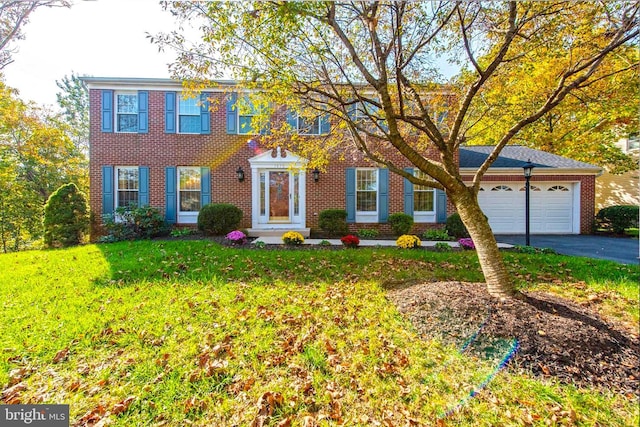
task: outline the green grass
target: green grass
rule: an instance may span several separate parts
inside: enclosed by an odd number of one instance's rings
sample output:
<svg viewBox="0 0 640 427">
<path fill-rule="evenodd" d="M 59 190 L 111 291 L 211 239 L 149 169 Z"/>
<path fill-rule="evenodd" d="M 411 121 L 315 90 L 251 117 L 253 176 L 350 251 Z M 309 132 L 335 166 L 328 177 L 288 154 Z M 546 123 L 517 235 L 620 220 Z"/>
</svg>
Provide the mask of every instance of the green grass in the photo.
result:
<svg viewBox="0 0 640 427">
<path fill-rule="evenodd" d="M 69 403 L 73 422 L 89 413 L 121 426 L 144 425 L 165 422 L 172 425 L 250 425 L 261 410 L 270 415 L 270 426 L 289 418 L 293 425 L 302 425 L 305 416 L 314 416 L 321 425 L 332 425 L 341 420 L 347 425 L 404 424 L 411 418 L 428 425 L 492 373 L 492 363 L 465 356 L 435 341 L 423 342 L 385 297 L 385 284 L 408 280 L 446 280 L 483 281 L 474 252 L 442 253 L 391 249 L 258 251 L 221 247 L 208 241 L 154 241 L 80 247 L 66 250 L 25 252 L 0 256 L 0 388 L 6 389 L 12 375 L 28 387 L 16 395 L 21 402 Z M 584 425 L 638 425 L 638 403 L 622 396 L 540 381 L 513 369 L 498 375 L 489 387 L 448 419 L 454 425 L 499 425 L 544 424 L 545 420 Z M 519 288 L 553 291 L 578 300 L 597 294 L 604 311 L 630 323 L 638 320 L 638 267 L 572 257 L 505 253 L 505 260 Z"/>
</svg>

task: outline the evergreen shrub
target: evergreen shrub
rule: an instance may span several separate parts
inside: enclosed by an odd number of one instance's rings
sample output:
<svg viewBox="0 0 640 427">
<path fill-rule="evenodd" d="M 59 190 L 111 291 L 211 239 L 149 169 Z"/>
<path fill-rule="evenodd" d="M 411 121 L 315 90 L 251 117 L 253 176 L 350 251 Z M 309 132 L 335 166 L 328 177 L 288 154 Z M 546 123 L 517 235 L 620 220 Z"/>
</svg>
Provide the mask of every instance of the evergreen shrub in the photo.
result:
<svg viewBox="0 0 640 427">
<path fill-rule="evenodd" d="M 202 207 L 199 213 L 197 222 L 199 230 L 210 235 L 223 235 L 237 229 L 242 219 L 242 211 L 236 205 L 221 203 L 209 204 Z"/>
<path fill-rule="evenodd" d="M 348 226 L 346 221 L 347 213 L 345 209 L 327 209 L 320 212 L 319 217 L 319 226 L 326 234 L 333 236 L 341 236 L 348 233 Z"/>
<path fill-rule="evenodd" d="M 50 196 L 45 205 L 43 222 L 44 230 L 44 242 L 47 247 L 66 247 L 80 244 L 83 240 L 89 228 L 89 210 L 86 197 L 78 188 L 75 184 L 70 183 L 60 187 Z"/>
</svg>

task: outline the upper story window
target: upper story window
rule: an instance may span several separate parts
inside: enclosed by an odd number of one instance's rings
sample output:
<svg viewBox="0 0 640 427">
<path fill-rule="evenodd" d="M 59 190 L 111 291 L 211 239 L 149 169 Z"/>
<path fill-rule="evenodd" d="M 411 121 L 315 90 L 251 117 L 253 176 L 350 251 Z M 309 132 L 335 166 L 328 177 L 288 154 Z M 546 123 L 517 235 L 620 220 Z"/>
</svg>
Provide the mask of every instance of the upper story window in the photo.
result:
<svg viewBox="0 0 640 427">
<path fill-rule="evenodd" d="M 120 133 L 133 133 L 146 134 L 149 130 L 149 116 L 148 112 L 149 98 L 149 92 L 144 90 L 136 91 L 115 91 L 108 89 L 102 89 L 101 93 L 100 116 L 100 128 L 102 132 L 107 133 L 117 132 Z"/>
<path fill-rule="evenodd" d="M 296 132 L 301 135 L 324 135 L 330 133 L 330 123 L 329 114 L 324 114 L 313 117 L 305 117 L 291 110 L 288 110 L 287 115 L 287 121 L 290 127 Z"/>
<path fill-rule="evenodd" d="M 365 101 L 359 101 L 354 104 L 352 104 L 349 110 L 349 116 L 354 122 L 364 127 L 367 131 L 374 132 L 380 129 L 384 131 L 388 131 L 388 126 L 383 113 L 379 107 L 371 102 Z"/>
<path fill-rule="evenodd" d="M 116 167 L 116 188 L 117 188 L 115 204 L 116 208 L 123 207 L 137 206 L 139 199 L 139 167 Z"/>
<path fill-rule="evenodd" d="M 198 134 L 201 130 L 201 107 L 199 104 L 199 99 L 195 98 L 188 98 L 186 99 L 180 98 L 178 104 L 178 129 L 179 133 L 191 133 Z"/>
<path fill-rule="evenodd" d="M 414 212 L 435 212 L 435 190 L 434 188 L 422 185 L 414 185 L 413 192 L 414 200 Z M 414 175 L 419 178 L 427 178 L 429 177 L 419 170 L 415 170 Z"/>
<path fill-rule="evenodd" d="M 115 111 L 116 119 L 116 131 L 125 133 L 127 132 L 134 133 L 138 132 L 138 94 L 135 92 L 118 92 L 115 94 L 116 98 L 116 107 Z"/>
<path fill-rule="evenodd" d="M 356 212 L 373 213 L 377 212 L 378 186 L 378 175 L 376 169 L 356 169 Z"/>
<path fill-rule="evenodd" d="M 237 116 L 238 122 L 238 134 L 254 134 L 258 133 L 253 130 L 252 123 L 253 118 L 258 114 L 258 111 L 254 104 L 251 101 L 248 96 L 243 96 L 245 97 L 240 98 L 238 104 L 238 112 Z"/>
</svg>

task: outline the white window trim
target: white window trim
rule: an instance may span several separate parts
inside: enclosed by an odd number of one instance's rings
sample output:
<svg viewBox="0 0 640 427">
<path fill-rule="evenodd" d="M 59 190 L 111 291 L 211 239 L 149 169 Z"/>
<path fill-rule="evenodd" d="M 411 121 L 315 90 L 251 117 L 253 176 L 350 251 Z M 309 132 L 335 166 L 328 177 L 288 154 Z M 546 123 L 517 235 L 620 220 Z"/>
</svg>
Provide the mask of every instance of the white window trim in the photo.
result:
<svg viewBox="0 0 640 427">
<path fill-rule="evenodd" d="M 180 126 L 180 115 L 191 116 L 196 116 L 200 119 L 200 110 L 196 115 L 192 114 L 181 114 L 180 109 L 180 101 L 183 100 L 191 99 L 196 101 L 196 106 L 200 109 L 200 101 L 197 97 L 195 98 L 183 98 L 181 93 L 176 98 L 176 128 L 178 134 L 197 135 L 201 133 L 201 131 L 195 132 L 187 132 L 181 131 Z"/>
<path fill-rule="evenodd" d="M 237 135 L 259 135 L 259 132 L 254 131 L 252 127 L 250 128 L 248 132 L 243 132 L 241 125 L 241 120 L 240 122 L 241 117 L 251 117 L 251 122 L 253 121 L 253 117 L 257 114 L 242 114 L 239 103 L 241 98 L 247 103 L 247 106 L 250 106 L 253 111 L 254 107 L 253 104 L 247 93 L 243 94 L 238 94 L 237 102 L 235 107 L 236 109 L 236 117 Z"/>
<path fill-rule="evenodd" d="M 115 91 L 114 94 L 113 110 L 114 118 L 114 124 L 113 128 L 115 133 L 120 133 L 127 134 L 138 133 L 140 123 L 137 123 L 137 127 L 136 131 L 121 131 L 117 129 L 119 124 L 118 117 L 119 114 L 118 109 L 118 95 L 136 95 L 136 102 L 137 108 L 135 114 L 137 117 L 139 110 L 139 100 L 137 91 Z M 124 114 L 134 114 L 134 113 L 121 113 Z"/>
<path fill-rule="evenodd" d="M 119 207 L 119 191 L 120 193 L 118 175 L 119 170 L 126 169 L 135 169 L 138 174 L 138 190 L 134 190 L 138 192 L 138 198 L 139 196 L 140 187 L 139 166 L 114 166 L 114 190 L 115 188 L 114 195 L 114 210 Z"/>
<path fill-rule="evenodd" d="M 323 123 L 329 118 L 325 114 L 321 114 L 313 118 L 315 121 L 316 117 L 319 121 L 318 126 L 318 133 L 307 133 L 301 131 L 301 125 L 300 121 L 301 117 L 304 121 L 304 117 L 302 117 L 296 113 L 296 131 L 299 135 L 310 136 L 315 136 L 328 135 L 328 133 L 322 133 Z"/>
<path fill-rule="evenodd" d="M 437 209 L 437 201 L 436 192 L 435 188 L 431 187 L 430 186 L 430 190 L 417 190 L 414 184 L 414 210 L 413 215 L 415 223 L 436 223 L 437 221 L 436 215 Z M 415 192 L 431 192 L 433 199 L 433 210 L 429 211 L 420 211 L 415 209 Z M 420 170 L 414 169 L 414 175 L 418 175 Z"/>
<path fill-rule="evenodd" d="M 197 223 L 197 219 L 200 211 L 181 211 L 180 198 L 181 194 L 180 179 L 180 172 L 183 170 L 196 170 L 200 176 L 200 189 L 199 191 L 201 196 L 202 190 L 202 174 L 200 166 L 180 166 L 176 168 L 176 178 L 177 190 L 176 199 L 177 207 L 176 205 L 177 217 L 177 222 L 181 224 L 193 224 Z"/>
<path fill-rule="evenodd" d="M 356 219 L 356 223 L 379 223 L 379 190 L 380 192 L 379 183 L 380 185 L 379 176 L 379 168 L 356 168 L 355 179 L 355 197 Z M 367 171 L 375 171 L 376 187 L 375 196 L 376 204 L 376 211 L 358 211 L 358 171 Z"/>
</svg>

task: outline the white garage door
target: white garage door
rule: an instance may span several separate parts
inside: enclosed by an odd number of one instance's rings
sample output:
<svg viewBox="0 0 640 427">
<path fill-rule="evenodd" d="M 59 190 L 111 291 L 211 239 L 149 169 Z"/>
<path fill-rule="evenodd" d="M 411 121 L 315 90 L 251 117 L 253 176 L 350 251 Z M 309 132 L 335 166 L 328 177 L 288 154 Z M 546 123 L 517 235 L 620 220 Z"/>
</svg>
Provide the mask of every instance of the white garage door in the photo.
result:
<svg viewBox="0 0 640 427">
<path fill-rule="evenodd" d="M 550 233 L 573 233 L 574 225 L 574 185 L 569 183 L 536 183 L 531 185 L 530 216 L 530 231 L 537 234 Z M 512 183 L 489 183 L 482 185 L 478 197 L 480 206 L 489 219 L 490 226 L 495 234 L 525 234 L 525 191 L 524 184 Z"/>
</svg>

